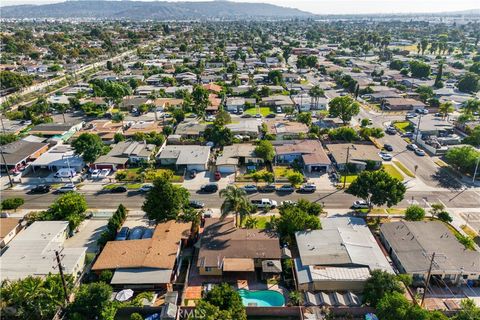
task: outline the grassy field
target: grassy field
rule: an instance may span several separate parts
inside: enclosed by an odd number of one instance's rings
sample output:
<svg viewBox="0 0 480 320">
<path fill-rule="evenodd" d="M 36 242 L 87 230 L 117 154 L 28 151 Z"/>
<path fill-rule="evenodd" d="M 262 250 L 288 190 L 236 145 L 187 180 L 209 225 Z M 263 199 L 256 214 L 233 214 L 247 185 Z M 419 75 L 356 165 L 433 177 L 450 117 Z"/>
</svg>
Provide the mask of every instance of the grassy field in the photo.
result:
<svg viewBox="0 0 480 320">
<path fill-rule="evenodd" d="M 394 161 L 395 165 L 406 175 L 413 178 L 415 177 L 415 174 L 413 173 L 407 168 L 399 161 Z"/>
<path fill-rule="evenodd" d="M 402 181 L 404 180 L 403 176 L 394 165 L 390 164 L 384 164 L 383 167 L 384 171 L 385 171 L 393 177 L 398 179 L 398 180 Z"/>
<path fill-rule="evenodd" d="M 250 108 L 246 110 L 245 111 L 246 114 L 257 115 L 255 114 L 259 113 L 264 117 L 265 117 L 272 112 L 271 111 L 269 107 L 261 107 L 257 108 Z"/>
</svg>

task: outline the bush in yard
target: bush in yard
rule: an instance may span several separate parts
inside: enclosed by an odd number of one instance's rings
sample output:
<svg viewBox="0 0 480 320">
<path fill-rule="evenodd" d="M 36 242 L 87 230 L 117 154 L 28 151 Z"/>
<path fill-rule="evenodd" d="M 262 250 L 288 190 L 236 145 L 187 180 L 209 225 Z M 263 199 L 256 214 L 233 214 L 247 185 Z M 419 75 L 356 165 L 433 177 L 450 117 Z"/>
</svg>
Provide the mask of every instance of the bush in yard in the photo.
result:
<svg viewBox="0 0 480 320">
<path fill-rule="evenodd" d="M 9 198 L 4 200 L 3 200 L 1 204 L 1 208 L 5 210 L 12 210 L 16 209 L 25 203 L 23 198 Z"/>
<path fill-rule="evenodd" d="M 110 283 L 111 280 L 113 276 L 113 272 L 110 270 L 103 270 L 100 275 L 99 278 L 99 280 L 106 283 Z"/>
<path fill-rule="evenodd" d="M 130 320 L 142 320 L 144 319 L 142 315 L 138 313 L 132 313 L 130 316 Z"/>
<path fill-rule="evenodd" d="M 107 242 L 115 239 L 117 232 L 120 227 L 124 222 L 127 216 L 128 211 L 121 203 L 117 209 L 109 220 L 107 224 L 107 229 L 101 235 L 97 242 L 100 247 L 104 246 Z"/>
<path fill-rule="evenodd" d="M 419 206 L 417 205 L 410 205 L 412 206 L 408 207 L 405 213 L 405 219 L 409 221 L 420 221 L 424 219 L 425 215 L 425 210 Z"/>
<path fill-rule="evenodd" d="M 289 174 L 287 178 L 290 183 L 294 186 L 301 184 L 304 180 L 304 176 L 299 172 L 293 172 Z"/>
</svg>

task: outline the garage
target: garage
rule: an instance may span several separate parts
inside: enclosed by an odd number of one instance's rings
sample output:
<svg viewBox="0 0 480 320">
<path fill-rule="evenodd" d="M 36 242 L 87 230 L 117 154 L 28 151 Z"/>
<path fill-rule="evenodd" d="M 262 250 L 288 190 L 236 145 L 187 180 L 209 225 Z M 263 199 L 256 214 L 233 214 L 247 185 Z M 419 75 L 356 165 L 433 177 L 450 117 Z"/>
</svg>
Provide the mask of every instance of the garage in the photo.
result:
<svg viewBox="0 0 480 320">
<path fill-rule="evenodd" d="M 218 165 L 216 166 L 217 170 L 218 171 L 223 174 L 230 174 L 235 172 L 236 170 L 236 165 L 230 165 L 224 164 L 226 165 Z"/>
</svg>

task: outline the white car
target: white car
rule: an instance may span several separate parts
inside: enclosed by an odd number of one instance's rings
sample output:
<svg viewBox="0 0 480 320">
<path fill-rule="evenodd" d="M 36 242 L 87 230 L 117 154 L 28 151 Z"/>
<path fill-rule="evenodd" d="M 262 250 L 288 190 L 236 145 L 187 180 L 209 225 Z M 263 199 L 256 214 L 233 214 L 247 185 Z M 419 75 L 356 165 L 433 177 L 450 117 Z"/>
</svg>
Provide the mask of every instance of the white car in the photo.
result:
<svg viewBox="0 0 480 320">
<path fill-rule="evenodd" d="M 415 154 L 419 156 L 425 156 L 426 152 L 425 154 L 425 151 L 419 148 L 418 148 L 414 150 Z"/>
<path fill-rule="evenodd" d="M 71 192 L 75 192 L 77 189 L 74 184 L 70 183 L 68 183 L 58 189 L 57 190 L 58 193 L 64 193 Z"/>
<path fill-rule="evenodd" d="M 379 155 L 382 159 L 382 160 L 387 161 L 391 161 L 393 157 L 391 154 L 383 152 L 380 152 Z"/>
<path fill-rule="evenodd" d="M 143 184 L 139 190 L 140 192 L 144 192 L 145 193 L 149 191 L 153 188 L 153 184 Z"/>
<path fill-rule="evenodd" d="M 312 183 L 307 183 L 303 185 L 300 189 L 301 192 L 315 192 L 316 190 L 316 185 Z"/>
<path fill-rule="evenodd" d="M 99 174 L 99 178 L 105 178 L 110 174 L 111 170 L 109 169 L 102 169 L 100 173 Z"/>
<path fill-rule="evenodd" d="M 100 170 L 96 169 L 92 171 L 91 174 L 91 179 L 98 179 L 100 174 Z"/>
<path fill-rule="evenodd" d="M 369 208 L 369 206 L 367 202 L 363 200 L 357 200 L 353 202 L 352 207 L 352 208 L 356 209 Z"/>
</svg>

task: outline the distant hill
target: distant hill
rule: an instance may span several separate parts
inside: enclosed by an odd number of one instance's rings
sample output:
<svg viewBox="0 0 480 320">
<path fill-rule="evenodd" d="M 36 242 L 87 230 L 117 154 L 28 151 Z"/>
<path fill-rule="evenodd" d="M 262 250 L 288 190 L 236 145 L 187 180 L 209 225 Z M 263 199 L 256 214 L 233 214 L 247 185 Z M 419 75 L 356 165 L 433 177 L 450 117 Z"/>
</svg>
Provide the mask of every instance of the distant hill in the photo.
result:
<svg viewBox="0 0 480 320">
<path fill-rule="evenodd" d="M 302 18 L 313 17 L 313 14 L 296 9 L 261 3 L 239 3 L 226 1 L 196 2 L 169 2 L 157 1 L 153 2 L 131 1 L 90 1 L 69 1 L 60 3 L 37 5 L 18 5 L 1 7 L 1 18 L 92 18 L 103 19 L 161 20 L 204 19 L 243 19 L 264 17 L 269 18 L 292 18 L 297 17 Z"/>
</svg>

